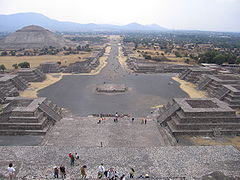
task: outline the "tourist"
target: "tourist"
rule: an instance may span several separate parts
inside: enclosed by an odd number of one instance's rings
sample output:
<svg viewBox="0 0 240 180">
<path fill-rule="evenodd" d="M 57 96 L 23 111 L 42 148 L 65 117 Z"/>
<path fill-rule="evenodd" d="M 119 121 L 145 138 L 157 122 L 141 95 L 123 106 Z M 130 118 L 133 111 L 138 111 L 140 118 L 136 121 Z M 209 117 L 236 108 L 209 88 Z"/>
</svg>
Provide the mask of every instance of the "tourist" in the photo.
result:
<svg viewBox="0 0 240 180">
<path fill-rule="evenodd" d="M 101 164 L 98 168 L 98 178 L 100 179 L 104 176 L 105 168 L 103 165 L 103 163 L 101 163 Z"/>
<path fill-rule="evenodd" d="M 134 117 L 132 117 L 132 124 L 134 121 Z"/>
<path fill-rule="evenodd" d="M 70 165 L 73 166 L 74 166 L 75 158 L 73 154 L 72 154 L 70 158 Z"/>
<path fill-rule="evenodd" d="M 132 168 L 130 168 L 130 172 L 129 175 L 130 173 L 130 178 L 134 178 L 135 170 Z"/>
<path fill-rule="evenodd" d="M 141 124 L 144 124 L 144 119 L 142 117 L 141 122 Z"/>
<path fill-rule="evenodd" d="M 87 176 L 86 170 L 87 166 L 85 165 L 80 168 L 81 178 L 85 179 Z"/>
<path fill-rule="evenodd" d="M 7 169 L 9 177 L 10 180 L 12 180 L 14 178 L 15 170 L 13 167 L 13 165 L 14 164 L 10 163 L 8 168 Z"/>
<path fill-rule="evenodd" d="M 108 172 L 107 177 L 109 180 L 114 180 L 115 176 L 115 173 L 113 168 L 110 168 Z"/>
<path fill-rule="evenodd" d="M 118 113 L 116 112 L 115 116 L 116 122 L 118 121 L 118 117 L 119 117 Z"/>
<path fill-rule="evenodd" d="M 54 166 L 54 178 L 58 178 L 59 171 L 57 166 Z"/>
<path fill-rule="evenodd" d="M 125 174 L 123 174 L 120 178 L 120 180 L 125 180 Z"/>
<path fill-rule="evenodd" d="M 62 164 L 59 169 L 60 169 L 60 173 L 62 180 L 65 179 L 66 175 L 66 171 L 64 166 Z"/>
<path fill-rule="evenodd" d="M 147 124 L 147 119 L 145 117 L 144 123 Z"/>
<path fill-rule="evenodd" d="M 79 157 L 78 153 L 75 153 L 75 157 L 77 161 L 79 158 Z"/>
</svg>

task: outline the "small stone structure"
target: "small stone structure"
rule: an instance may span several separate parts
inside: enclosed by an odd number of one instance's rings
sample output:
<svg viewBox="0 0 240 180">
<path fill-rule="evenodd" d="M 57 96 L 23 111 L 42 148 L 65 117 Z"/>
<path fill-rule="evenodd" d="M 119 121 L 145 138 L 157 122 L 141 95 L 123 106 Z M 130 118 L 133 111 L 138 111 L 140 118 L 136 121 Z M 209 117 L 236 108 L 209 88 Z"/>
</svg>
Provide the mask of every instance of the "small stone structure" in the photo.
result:
<svg viewBox="0 0 240 180">
<path fill-rule="evenodd" d="M 240 116 L 236 114 L 236 112 L 225 103 L 215 98 L 192 99 L 188 98 L 174 98 L 172 103 L 168 104 L 159 110 L 160 115 L 158 118 L 158 120 L 162 126 L 167 126 L 170 132 L 175 136 L 180 135 L 206 135 L 213 136 L 217 129 L 218 134 L 231 135 L 236 135 L 240 134 Z"/>
<path fill-rule="evenodd" d="M 18 75 L 24 79 L 29 82 L 41 82 L 45 80 L 46 79 L 46 75 L 38 69 L 34 68 L 23 68 L 18 70 Z"/>
<path fill-rule="evenodd" d="M 206 90 L 208 93 L 210 97 L 216 97 L 216 96 L 217 92 L 222 86 L 223 85 L 236 84 L 240 84 L 240 76 L 231 74 L 223 74 L 219 75 L 204 75 L 200 77 L 198 82 L 197 85 L 199 90 Z M 225 91 L 218 95 L 220 100 L 221 99 L 220 97 L 222 96 L 226 93 Z"/>
<path fill-rule="evenodd" d="M 40 64 L 40 66 L 38 67 L 40 70 L 41 71 L 44 73 L 59 73 L 60 71 L 60 65 L 56 62 L 48 62 Z"/>
<path fill-rule="evenodd" d="M 46 98 L 38 98 L 34 99 L 30 98 L 8 97 L 5 101 L 1 106 L 0 119 L 0 135 L 25 135 L 29 134 L 34 135 L 42 135 L 46 133 L 49 128 L 57 121 L 58 121 L 62 118 L 61 113 L 61 108 L 54 104 Z"/>
<path fill-rule="evenodd" d="M 139 73 L 180 73 L 186 70 L 189 66 L 185 65 L 180 65 L 165 63 L 156 62 L 150 61 L 148 62 L 145 60 L 133 58 L 128 58 L 127 63 L 128 67 L 134 71 L 134 72 Z"/>
<path fill-rule="evenodd" d="M 234 84 L 236 85 L 232 84 L 234 85 L 223 85 L 214 93 L 214 97 L 219 98 L 217 99 L 221 100 L 225 102 L 229 104 L 228 105 L 232 108 L 236 109 L 240 108 L 240 84 Z"/>
<path fill-rule="evenodd" d="M 88 58 L 87 60 L 83 61 L 81 61 L 69 64 L 69 66 L 63 71 L 66 73 L 88 73 L 92 70 L 96 68 L 100 63 L 98 59 L 94 58 Z"/>
<path fill-rule="evenodd" d="M 88 73 L 92 71 L 93 69 L 97 68 L 100 64 L 99 57 L 100 59 L 101 55 L 102 57 L 105 51 L 105 48 L 104 48 L 94 55 L 93 56 L 95 57 L 92 57 L 88 58 L 83 61 L 79 61 L 74 63 L 69 64 L 69 66 L 65 67 L 65 70 L 64 68 L 63 72 L 68 73 Z"/>
<path fill-rule="evenodd" d="M 195 83 L 199 81 L 199 77 L 203 74 L 215 74 L 216 72 L 216 70 L 209 68 L 201 67 L 197 67 L 199 68 L 189 68 L 181 73 L 179 76 L 180 79 L 190 82 Z"/>
<path fill-rule="evenodd" d="M 18 96 L 19 94 L 19 90 L 21 91 L 27 88 L 28 84 L 27 83 L 24 79 L 17 75 L 4 74 L 0 74 L 0 91 L 1 89 L 0 98 L 3 99 L 4 97 L 13 96 Z"/>
<path fill-rule="evenodd" d="M 123 92 L 127 91 L 127 87 L 123 84 L 101 84 L 103 85 L 99 85 L 96 87 L 96 91 L 99 92 L 114 93 Z"/>
</svg>

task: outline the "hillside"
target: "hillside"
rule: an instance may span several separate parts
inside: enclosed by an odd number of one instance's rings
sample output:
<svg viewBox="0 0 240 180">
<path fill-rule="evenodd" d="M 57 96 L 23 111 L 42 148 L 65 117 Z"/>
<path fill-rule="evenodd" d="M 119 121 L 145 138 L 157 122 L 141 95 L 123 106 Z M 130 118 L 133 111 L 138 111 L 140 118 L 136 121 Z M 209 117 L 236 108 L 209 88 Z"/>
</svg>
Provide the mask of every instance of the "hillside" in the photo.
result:
<svg viewBox="0 0 240 180">
<path fill-rule="evenodd" d="M 85 31 L 122 31 L 120 30 L 127 31 L 131 31 L 135 30 L 140 31 L 159 31 L 166 30 L 166 29 L 158 25 L 143 25 L 136 23 L 132 23 L 127 25 L 121 26 L 106 24 L 97 24 L 91 23 L 87 24 L 83 24 L 72 22 L 65 22 L 52 19 L 48 18 L 48 17 L 38 13 L 16 13 L 18 14 L 4 15 L 0 15 L 0 32 L 12 32 L 25 26 L 28 26 L 34 24 L 48 29 L 52 31 L 57 31 L 61 32 L 68 31 L 72 32 Z"/>
</svg>

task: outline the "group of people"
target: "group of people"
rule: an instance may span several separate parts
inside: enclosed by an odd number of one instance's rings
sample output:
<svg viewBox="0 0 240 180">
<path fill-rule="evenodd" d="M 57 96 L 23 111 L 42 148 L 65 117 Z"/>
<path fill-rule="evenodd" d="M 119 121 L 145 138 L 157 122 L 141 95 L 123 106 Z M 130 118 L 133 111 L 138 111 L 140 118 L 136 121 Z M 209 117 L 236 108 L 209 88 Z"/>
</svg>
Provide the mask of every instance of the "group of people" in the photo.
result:
<svg viewBox="0 0 240 180">
<path fill-rule="evenodd" d="M 113 169 L 115 168 L 109 168 L 107 171 L 103 165 L 103 162 L 98 168 L 97 178 L 100 179 L 108 178 L 106 179 L 111 180 L 125 180 L 126 176 L 127 175 L 123 174 L 120 176 L 119 172 L 115 170 Z M 136 171 L 132 168 L 130 168 L 129 176 L 130 178 L 134 178 L 135 172 Z"/>
<path fill-rule="evenodd" d="M 65 179 L 66 175 L 66 171 L 64 166 L 62 164 L 59 168 L 56 166 L 54 166 L 54 170 L 53 177 L 55 178 L 59 178 L 59 174 L 60 175 L 62 179 Z"/>
</svg>

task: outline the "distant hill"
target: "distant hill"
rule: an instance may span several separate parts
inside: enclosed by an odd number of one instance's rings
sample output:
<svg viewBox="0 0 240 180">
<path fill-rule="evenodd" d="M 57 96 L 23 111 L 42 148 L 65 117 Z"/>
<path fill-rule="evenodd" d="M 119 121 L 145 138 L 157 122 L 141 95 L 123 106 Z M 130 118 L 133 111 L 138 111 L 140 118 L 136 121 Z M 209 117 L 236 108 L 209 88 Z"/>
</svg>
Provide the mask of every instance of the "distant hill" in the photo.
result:
<svg viewBox="0 0 240 180">
<path fill-rule="evenodd" d="M 57 31 L 61 32 L 68 31 L 72 32 L 85 31 L 162 31 L 167 29 L 155 24 L 151 25 L 142 25 L 137 23 L 133 23 L 126 25 L 122 26 L 103 24 L 97 24 L 91 23 L 87 24 L 83 24 L 71 22 L 65 22 L 52 19 L 49 18 L 41 14 L 37 13 L 16 13 L 18 14 L 4 15 L 0 15 L 0 32 L 13 32 L 25 26 L 34 25 L 32 24 L 36 25 L 41 26 L 48 29 L 52 31 Z"/>
<path fill-rule="evenodd" d="M 32 26 L 27 26 L 13 33 L 12 33 L 0 41 L 0 48 L 3 49 L 11 49 L 30 48 L 40 48 L 52 46 L 55 47 L 74 46 L 72 42 L 67 40 L 60 36 L 50 31 L 39 26 L 31 25 Z"/>
</svg>

